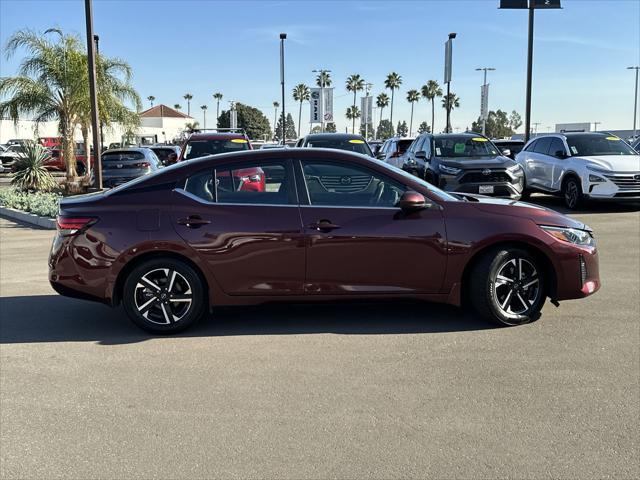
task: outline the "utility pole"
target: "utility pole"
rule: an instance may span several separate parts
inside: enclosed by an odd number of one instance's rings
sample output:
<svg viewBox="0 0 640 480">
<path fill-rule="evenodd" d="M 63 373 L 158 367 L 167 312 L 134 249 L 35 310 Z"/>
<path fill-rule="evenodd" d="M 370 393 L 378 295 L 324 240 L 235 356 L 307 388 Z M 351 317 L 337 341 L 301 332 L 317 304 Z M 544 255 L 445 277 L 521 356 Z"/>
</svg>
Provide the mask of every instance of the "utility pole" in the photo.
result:
<svg viewBox="0 0 640 480">
<path fill-rule="evenodd" d="M 631 66 L 626 68 L 629 70 L 635 70 L 635 79 L 634 102 L 634 112 L 633 125 L 634 139 L 637 135 L 637 122 L 638 114 L 637 116 L 638 98 L 638 73 L 640 69 L 640 66 Z"/>
<path fill-rule="evenodd" d="M 534 136 L 537 135 L 538 127 L 538 126 L 542 125 L 541 124 L 540 122 L 535 122 L 532 124 L 534 127 Z"/>
<path fill-rule="evenodd" d="M 484 71 L 484 77 L 481 95 L 481 106 L 482 128 L 482 134 L 486 136 L 486 123 L 488 112 L 488 96 L 487 71 L 495 71 L 496 69 L 492 67 L 483 67 L 481 68 L 476 68 L 475 71 Z"/>
<path fill-rule="evenodd" d="M 91 108 L 92 132 L 94 151 L 95 171 L 96 187 L 101 190 L 102 188 L 102 179 L 101 156 L 99 136 L 99 124 L 98 119 L 99 117 L 97 95 L 95 55 L 95 48 L 93 28 L 92 0 L 85 0 L 86 33 L 87 39 L 87 50 L 89 81 Z M 85 147 L 88 163 L 90 165 L 91 152 L 87 145 Z"/>
<path fill-rule="evenodd" d="M 286 131 L 285 118 L 285 88 L 284 65 L 284 41 L 287 37 L 287 33 L 280 33 L 280 70 L 281 84 L 282 106 L 282 145 L 285 145 L 285 135 Z"/>
<path fill-rule="evenodd" d="M 101 119 L 100 121 L 100 151 L 102 152 L 104 145 L 103 123 Z M 99 35 L 95 34 L 94 33 L 94 37 L 96 52 L 96 58 L 98 59 L 100 58 L 99 45 Z"/>
<path fill-rule="evenodd" d="M 598 130 L 598 125 L 602 124 L 600 123 L 602 122 L 593 122 L 594 124 L 594 131 L 597 132 Z"/>
<path fill-rule="evenodd" d="M 532 76 L 533 51 L 534 27 L 534 14 L 533 1 L 530 1 L 528 16 L 528 42 L 527 65 L 526 99 L 525 124 L 525 135 L 524 142 L 527 143 L 530 137 L 531 115 Z"/>
</svg>

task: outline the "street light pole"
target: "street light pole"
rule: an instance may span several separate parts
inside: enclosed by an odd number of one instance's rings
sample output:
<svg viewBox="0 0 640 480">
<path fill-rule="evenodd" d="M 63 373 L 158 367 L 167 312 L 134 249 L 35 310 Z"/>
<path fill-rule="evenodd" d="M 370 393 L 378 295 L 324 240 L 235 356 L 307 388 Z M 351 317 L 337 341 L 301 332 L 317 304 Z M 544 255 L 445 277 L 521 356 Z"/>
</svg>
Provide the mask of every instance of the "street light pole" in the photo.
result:
<svg viewBox="0 0 640 480">
<path fill-rule="evenodd" d="M 368 113 L 368 101 L 369 93 L 373 85 L 372 83 L 365 83 L 365 101 L 364 105 L 367 110 L 366 114 L 366 116 L 364 110 L 361 114 L 361 118 L 364 117 L 365 122 L 365 140 L 369 139 L 368 138 L 368 126 L 369 122 Z"/>
<path fill-rule="evenodd" d="M 634 139 L 637 135 L 637 118 L 638 96 L 638 73 L 640 69 L 640 66 L 631 66 L 626 68 L 629 70 L 635 70 L 635 80 L 634 103 L 634 116 L 633 123 Z"/>
<path fill-rule="evenodd" d="M 100 121 L 100 150 L 102 153 L 104 143 L 103 124 L 101 119 Z M 96 56 L 99 60 L 100 55 L 99 48 L 99 35 L 95 34 L 94 33 L 94 37 L 96 52 Z"/>
<path fill-rule="evenodd" d="M 282 105 L 282 145 L 285 145 L 285 134 L 286 130 L 285 121 L 285 88 L 284 65 L 284 41 L 287 37 L 287 33 L 280 33 L 280 69 L 281 83 Z"/>
<path fill-rule="evenodd" d="M 530 138 L 531 116 L 531 101 L 532 79 L 533 46 L 534 18 L 534 3 L 532 0 L 529 5 L 528 30 L 528 45 L 527 68 L 526 99 L 525 124 L 525 135 L 524 140 L 526 144 Z"/>
<path fill-rule="evenodd" d="M 101 156 L 99 136 L 98 108 L 97 93 L 94 37 L 93 33 L 92 4 L 92 0 L 85 0 L 86 33 L 87 37 L 87 50 L 91 111 L 93 145 L 96 177 L 96 185 L 98 189 L 102 190 L 102 179 Z M 86 145 L 85 147 L 88 163 L 90 163 L 91 151 Z"/>
<path fill-rule="evenodd" d="M 495 71 L 496 69 L 492 67 L 484 67 L 480 68 L 476 68 L 475 71 L 484 71 L 483 89 L 484 95 L 488 96 L 487 73 L 487 71 Z M 486 118 L 485 113 L 483 110 L 483 98 L 481 94 L 481 105 L 482 127 L 482 134 L 486 136 Z M 488 98 L 486 101 L 488 106 Z"/>
</svg>

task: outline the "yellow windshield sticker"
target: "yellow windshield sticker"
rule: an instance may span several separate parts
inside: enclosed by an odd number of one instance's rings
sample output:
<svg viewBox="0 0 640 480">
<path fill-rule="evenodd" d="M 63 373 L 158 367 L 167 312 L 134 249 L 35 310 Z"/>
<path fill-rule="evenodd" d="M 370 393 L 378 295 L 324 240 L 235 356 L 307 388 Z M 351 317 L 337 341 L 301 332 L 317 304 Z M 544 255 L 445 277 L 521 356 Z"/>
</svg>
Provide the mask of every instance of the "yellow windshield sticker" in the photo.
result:
<svg viewBox="0 0 640 480">
<path fill-rule="evenodd" d="M 608 140 L 611 141 L 620 141 L 620 138 L 613 136 L 609 136 L 605 138 Z"/>
<path fill-rule="evenodd" d="M 479 137 L 476 137 L 472 138 L 473 141 L 478 142 L 485 142 L 489 141 L 485 138 Z"/>
<path fill-rule="evenodd" d="M 362 140 L 358 139 L 353 139 L 349 140 L 349 143 L 356 144 L 362 144 L 366 143 Z"/>
<path fill-rule="evenodd" d="M 234 143 L 247 143 L 247 140 L 245 139 L 239 138 L 238 138 L 231 139 L 231 142 Z"/>
</svg>

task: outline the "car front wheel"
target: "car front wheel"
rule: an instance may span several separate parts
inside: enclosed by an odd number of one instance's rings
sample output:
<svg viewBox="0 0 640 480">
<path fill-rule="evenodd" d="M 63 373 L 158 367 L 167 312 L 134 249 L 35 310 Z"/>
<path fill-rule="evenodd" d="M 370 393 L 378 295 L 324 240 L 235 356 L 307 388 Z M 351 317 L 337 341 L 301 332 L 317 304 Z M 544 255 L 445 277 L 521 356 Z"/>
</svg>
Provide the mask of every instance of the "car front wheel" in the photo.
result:
<svg viewBox="0 0 640 480">
<path fill-rule="evenodd" d="M 543 271 L 538 260 L 525 250 L 518 248 L 502 248 L 485 254 L 474 267 L 469 278 L 470 284 L 469 290 L 471 303 L 478 312 L 487 319 L 504 326 L 510 326 L 526 324 L 538 319 L 546 297 Z"/>
<path fill-rule="evenodd" d="M 562 193 L 564 201 L 566 207 L 572 210 L 576 210 L 582 206 L 584 202 L 584 198 L 580 182 L 576 177 L 571 176 L 564 181 L 562 189 Z"/>
<path fill-rule="evenodd" d="M 182 261 L 170 258 L 157 258 L 143 263 L 132 270 L 125 281 L 123 292 L 123 306 L 130 319 L 139 327 L 154 334 L 173 334 L 188 328 L 198 321 L 204 314 L 206 310 L 205 291 L 202 281 L 194 269 Z"/>
</svg>

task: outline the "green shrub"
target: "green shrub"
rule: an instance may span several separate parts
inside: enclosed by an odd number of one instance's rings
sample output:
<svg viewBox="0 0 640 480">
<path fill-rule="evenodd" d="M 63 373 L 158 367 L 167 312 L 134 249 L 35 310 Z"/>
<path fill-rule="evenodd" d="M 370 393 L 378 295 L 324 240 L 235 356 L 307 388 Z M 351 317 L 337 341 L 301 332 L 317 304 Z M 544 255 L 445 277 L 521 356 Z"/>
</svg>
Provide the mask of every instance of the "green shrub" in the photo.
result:
<svg viewBox="0 0 640 480">
<path fill-rule="evenodd" d="M 40 191 L 44 192 L 53 190 L 57 187 L 57 183 L 51 174 L 44 168 L 44 163 L 49 155 L 46 149 L 37 143 L 26 143 L 23 147 L 23 151 L 19 156 L 16 162 L 16 170 L 11 181 L 12 185 L 24 191 Z"/>
<path fill-rule="evenodd" d="M 0 190 L 0 205 L 19 210 L 33 213 L 37 215 L 54 218 L 58 212 L 60 195 L 56 193 L 30 192 L 26 192 L 13 188 L 4 188 Z"/>
</svg>

